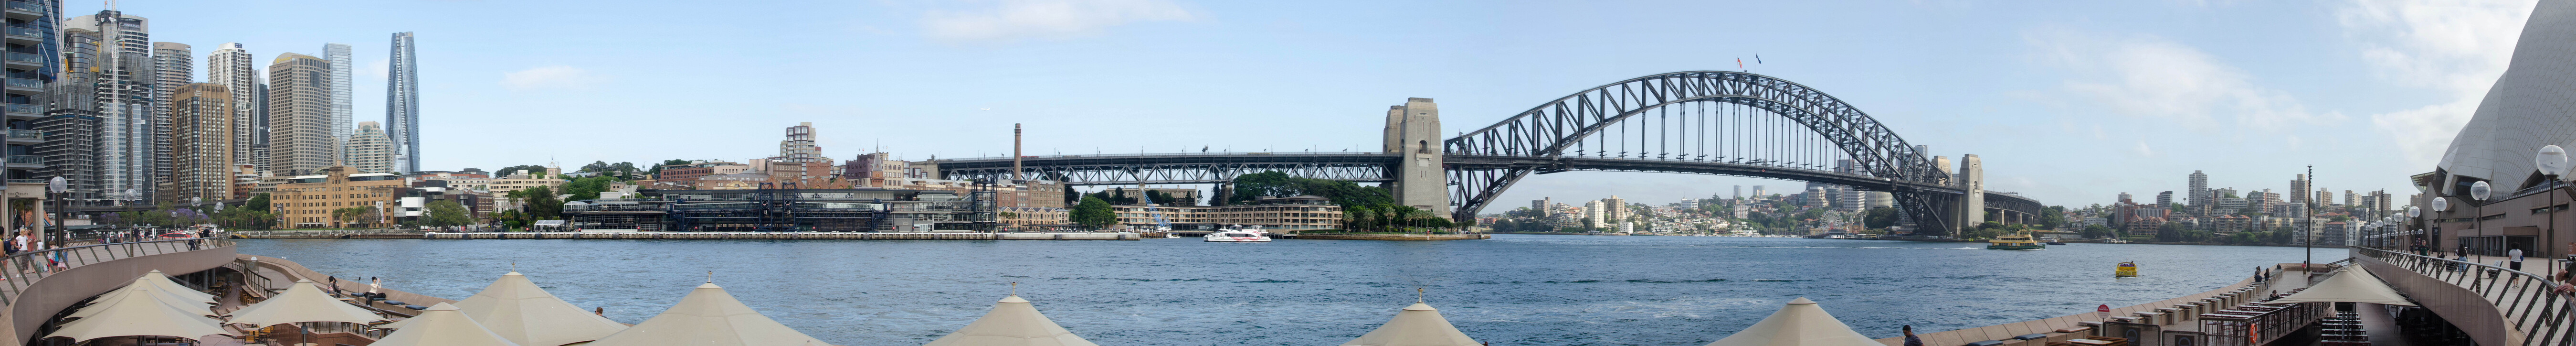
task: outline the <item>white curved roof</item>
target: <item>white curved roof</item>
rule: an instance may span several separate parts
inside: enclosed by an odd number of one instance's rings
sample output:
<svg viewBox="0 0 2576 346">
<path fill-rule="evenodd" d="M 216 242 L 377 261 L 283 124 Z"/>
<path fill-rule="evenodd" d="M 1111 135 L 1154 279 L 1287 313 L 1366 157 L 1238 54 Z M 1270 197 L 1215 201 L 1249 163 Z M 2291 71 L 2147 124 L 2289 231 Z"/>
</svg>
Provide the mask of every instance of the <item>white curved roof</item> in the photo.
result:
<svg viewBox="0 0 2576 346">
<path fill-rule="evenodd" d="M 1395 317 L 1377 329 L 1342 344 L 1344 346 L 1481 346 L 1482 344 L 1467 336 L 1458 330 L 1451 324 L 1434 308 L 1424 303 L 1418 302 L 1400 310 Z"/>
<path fill-rule="evenodd" d="M 619 332 L 589 343 L 584 346 L 650 346 L 673 345 L 712 346 L 829 345 L 770 319 L 730 296 L 722 287 L 707 282 L 699 286 L 668 310 L 650 319 Z"/>
<path fill-rule="evenodd" d="M 438 303 L 417 316 L 407 320 L 409 327 L 398 330 L 371 344 L 375 346 L 523 346 L 494 333 L 463 313 L 456 306 L 446 303 Z"/>
<path fill-rule="evenodd" d="M 220 322 L 189 309 L 171 305 L 160 300 L 164 295 L 145 291 L 151 288 L 130 286 L 123 290 L 132 291 L 93 304 L 82 309 L 89 316 L 65 323 L 47 338 L 60 337 L 69 338 L 77 342 L 101 338 L 127 336 L 169 336 L 198 340 L 209 335 L 229 335 L 230 333 L 220 327 Z"/>
<path fill-rule="evenodd" d="M 2525 25 L 2506 71 L 2496 82 L 2446 150 L 2438 166 L 2451 174 L 2488 180 L 2502 195 L 2521 189 L 2524 183 L 2536 170 L 2533 159 L 2539 147 L 2549 145 L 2576 147 L 2576 101 L 2576 70 L 2576 3 L 2562 0 L 2544 0 L 2537 5 Z M 2445 177 L 2435 189 L 2444 190 L 2458 180 Z"/>
<path fill-rule="evenodd" d="M 366 323 L 384 319 L 370 311 L 336 299 L 323 292 L 312 281 L 300 279 L 283 293 L 233 312 L 230 322 L 262 326 L 273 324 L 303 322 L 329 322 Z"/>
<path fill-rule="evenodd" d="M 554 346 L 595 340 L 625 329 L 625 325 L 592 313 L 563 301 L 547 292 L 518 272 L 508 272 L 479 292 L 455 304 L 460 313 L 471 318 L 492 332 L 523 346 Z M 415 318 L 384 326 L 386 328 L 407 328 Z"/>
<path fill-rule="evenodd" d="M 1805 298 L 1798 298 L 1764 319 L 1734 334 L 1705 345 L 1706 346 L 1885 346 L 1880 343 L 1851 329 L 1846 325 L 1833 317 L 1812 301 Z"/>
</svg>

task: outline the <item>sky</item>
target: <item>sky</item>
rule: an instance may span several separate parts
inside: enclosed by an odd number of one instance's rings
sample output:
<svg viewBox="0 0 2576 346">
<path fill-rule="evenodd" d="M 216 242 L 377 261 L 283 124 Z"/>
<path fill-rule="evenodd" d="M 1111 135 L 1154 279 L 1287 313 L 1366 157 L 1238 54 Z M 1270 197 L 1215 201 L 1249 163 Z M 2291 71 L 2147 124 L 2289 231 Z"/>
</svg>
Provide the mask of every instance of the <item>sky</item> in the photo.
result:
<svg viewBox="0 0 2576 346">
<path fill-rule="evenodd" d="M 1204 146 L 1233 151 L 1367 150 L 1378 144 L 1385 108 L 1415 96 L 1436 99 L 1446 133 L 1472 131 L 1567 94 L 1628 78 L 1673 71 L 1742 70 L 1806 84 L 1853 104 L 1913 144 L 1928 145 L 1936 156 L 1980 155 L 1990 190 L 2017 192 L 2055 206 L 2108 203 L 2119 193 L 2181 192 L 2193 170 L 2208 173 L 2213 187 L 2286 191 L 2290 179 L 2314 164 L 2319 187 L 2412 194 L 2405 177 L 2428 171 L 2506 64 L 2533 1 L 2423 1 L 2419 0 L 2022 2 L 1940 1 L 1577 1 L 1227 2 L 1174 0 L 824 1 L 135 1 L 116 3 L 128 15 L 150 18 L 153 40 L 195 45 L 199 63 L 218 43 L 243 42 L 262 66 L 279 53 L 318 54 L 324 42 L 356 46 L 356 121 L 382 121 L 387 42 L 394 31 L 418 34 L 424 169 L 448 170 L 529 164 L 714 159 L 740 161 L 774 155 L 784 127 L 813 122 L 826 155 L 841 160 L 879 149 L 907 158 L 1007 156 L 1012 123 L 1026 124 L 1031 154 L 1175 152 Z M 1729 194 L 1736 184 L 1794 191 L 1802 182 L 1668 173 L 1569 172 L 1528 177 L 1496 201 L 1504 207 L 1547 196 L 1562 201 L 1618 196 L 1644 204 Z M 95 13 L 106 3 L 71 3 L 66 14 Z"/>
</svg>

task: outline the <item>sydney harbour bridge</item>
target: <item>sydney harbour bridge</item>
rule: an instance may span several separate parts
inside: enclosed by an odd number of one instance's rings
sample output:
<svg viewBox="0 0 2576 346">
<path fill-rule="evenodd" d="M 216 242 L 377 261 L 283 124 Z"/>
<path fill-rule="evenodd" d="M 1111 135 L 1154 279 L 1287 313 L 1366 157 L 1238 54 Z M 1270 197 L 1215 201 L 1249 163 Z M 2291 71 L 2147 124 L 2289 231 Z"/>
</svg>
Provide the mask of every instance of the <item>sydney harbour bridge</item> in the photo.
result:
<svg viewBox="0 0 2576 346">
<path fill-rule="evenodd" d="M 937 174 L 946 179 L 1009 179 L 1015 175 L 1076 185 L 1221 184 L 1243 174 L 1277 171 L 1300 177 L 1386 184 L 1398 203 L 1448 213 L 1454 219 L 1471 219 L 1517 181 L 1530 175 L 1574 171 L 1651 172 L 1741 176 L 1830 184 L 1890 193 L 1897 207 L 1926 234 L 1944 234 L 1991 219 L 2008 223 L 2026 222 L 2040 212 L 2041 203 L 2016 195 L 1983 191 L 1981 166 L 1975 154 L 1952 159 L 1928 154 L 1852 105 L 1816 89 L 1771 76 L 1729 71 L 1687 71 L 1643 76 L 1587 89 L 1537 106 L 1481 129 L 1442 139 L 1436 105 L 1419 97 L 1389 108 L 1382 151 L 1358 153 L 1279 152 L 1269 153 L 1185 153 L 1035 156 L 935 160 Z"/>
</svg>

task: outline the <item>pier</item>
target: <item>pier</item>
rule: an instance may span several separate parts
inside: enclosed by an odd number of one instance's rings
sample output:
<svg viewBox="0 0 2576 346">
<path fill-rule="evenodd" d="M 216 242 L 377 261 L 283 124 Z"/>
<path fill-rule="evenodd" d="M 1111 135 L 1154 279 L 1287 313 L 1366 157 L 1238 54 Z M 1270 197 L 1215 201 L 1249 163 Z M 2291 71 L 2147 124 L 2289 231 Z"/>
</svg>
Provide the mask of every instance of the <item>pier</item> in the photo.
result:
<svg viewBox="0 0 2576 346">
<path fill-rule="evenodd" d="M 964 233 L 872 232 L 472 232 L 468 233 L 425 233 L 421 239 L 613 239 L 636 240 L 1132 240 L 1142 240 L 1140 234 L 1123 232 L 1109 233 Z"/>
</svg>

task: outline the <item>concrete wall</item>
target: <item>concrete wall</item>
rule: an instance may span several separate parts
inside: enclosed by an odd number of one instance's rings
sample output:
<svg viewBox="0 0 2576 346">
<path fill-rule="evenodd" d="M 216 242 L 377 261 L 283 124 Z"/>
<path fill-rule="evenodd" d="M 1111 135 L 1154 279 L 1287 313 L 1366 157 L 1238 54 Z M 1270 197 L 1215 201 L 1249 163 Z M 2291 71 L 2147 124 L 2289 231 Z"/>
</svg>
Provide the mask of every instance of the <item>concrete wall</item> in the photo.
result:
<svg viewBox="0 0 2576 346">
<path fill-rule="evenodd" d="M 84 265 L 43 277 L 15 298 L 6 310 L 0 310 L 0 318 L 10 322 L 0 325 L 11 338 L 0 345 L 18 345 L 34 336 L 35 330 L 58 312 L 80 301 L 131 283 L 137 278 L 153 270 L 158 270 L 170 275 L 187 274 L 231 264 L 236 255 L 234 247 L 227 246 L 202 250 L 141 256 Z"/>
</svg>

